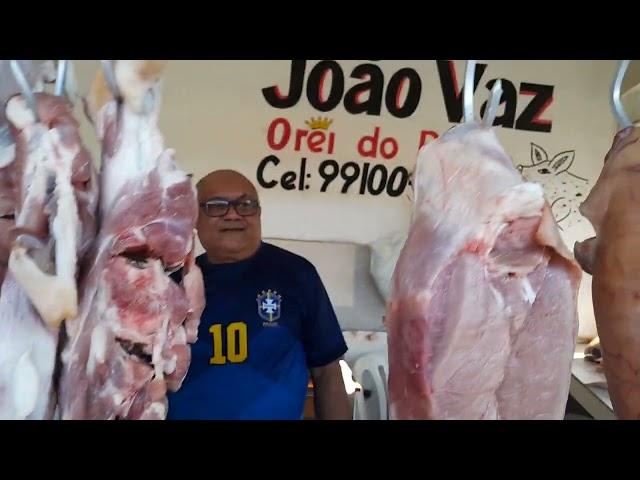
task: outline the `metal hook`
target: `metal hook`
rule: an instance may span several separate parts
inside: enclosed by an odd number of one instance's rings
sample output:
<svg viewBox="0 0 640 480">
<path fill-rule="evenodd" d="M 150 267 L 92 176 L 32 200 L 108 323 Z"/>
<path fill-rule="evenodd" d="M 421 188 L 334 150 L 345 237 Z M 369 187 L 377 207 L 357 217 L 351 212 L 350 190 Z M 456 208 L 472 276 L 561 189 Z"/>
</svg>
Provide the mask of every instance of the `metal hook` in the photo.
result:
<svg viewBox="0 0 640 480">
<path fill-rule="evenodd" d="M 483 126 L 486 128 L 490 128 L 493 124 L 495 120 L 500 103 L 503 91 L 501 85 L 501 81 L 499 78 L 494 84 L 491 90 L 485 113 L 483 120 Z"/>
<path fill-rule="evenodd" d="M 621 60 L 619 63 L 615 77 L 611 87 L 611 103 L 616 121 L 624 128 L 630 127 L 633 123 L 626 113 L 621 100 L 621 88 L 623 80 L 631 60 Z"/>
<path fill-rule="evenodd" d="M 474 106 L 473 102 L 474 86 L 474 81 L 476 64 L 476 60 L 468 60 L 466 66 L 464 86 L 463 109 L 464 107 L 464 121 L 469 123 L 474 121 Z"/>
<path fill-rule="evenodd" d="M 54 94 L 58 96 L 62 96 L 64 92 L 64 89 L 67 72 L 67 66 L 68 60 L 58 60 L 57 70 L 56 83 L 55 85 Z"/>
<path fill-rule="evenodd" d="M 26 101 L 27 105 L 32 111 L 36 119 L 40 118 L 39 117 L 37 111 L 36 102 L 34 94 L 29 84 L 22 68 L 17 60 L 11 60 L 10 65 L 13 75 L 17 83 L 22 95 Z"/>
<path fill-rule="evenodd" d="M 120 98 L 120 92 L 117 83 L 114 71 L 110 61 L 106 60 L 101 60 L 101 63 L 105 78 L 110 89 L 115 98 Z"/>
</svg>

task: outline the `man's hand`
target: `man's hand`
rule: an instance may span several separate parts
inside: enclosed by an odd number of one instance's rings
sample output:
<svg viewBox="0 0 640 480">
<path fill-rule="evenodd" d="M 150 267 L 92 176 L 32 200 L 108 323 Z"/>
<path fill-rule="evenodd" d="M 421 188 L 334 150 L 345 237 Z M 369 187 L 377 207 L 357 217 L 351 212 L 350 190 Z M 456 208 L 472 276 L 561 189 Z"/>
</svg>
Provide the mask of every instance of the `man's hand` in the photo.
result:
<svg viewBox="0 0 640 480">
<path fill-rule="evenodd" d="M 349 420 L 353 418 L 352 412 L 346 391 L 342 375 L 339 359 L 325 366 L 311 369 L 311 374 L 314 385 L 314 402 L 316 419 L 323 420 Z"/>
</svg>

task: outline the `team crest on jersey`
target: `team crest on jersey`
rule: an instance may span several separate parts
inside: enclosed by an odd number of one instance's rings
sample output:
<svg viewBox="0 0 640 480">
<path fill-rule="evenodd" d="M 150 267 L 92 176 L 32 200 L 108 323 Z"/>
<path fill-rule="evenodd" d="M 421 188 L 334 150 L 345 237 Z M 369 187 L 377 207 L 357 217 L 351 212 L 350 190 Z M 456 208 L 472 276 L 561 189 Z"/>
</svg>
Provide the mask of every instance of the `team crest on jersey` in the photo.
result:
<svg viewBox="0 0 640 480">
<path fill-rule="evenodd" d="M 277 320 L 280 318 L 282 297 L 275 291 L 269 290 L 265 291 L 263 290 L 257 297 L 258 315 L 267 322 L 263 325 L 277 325 Z"/>
</svg>

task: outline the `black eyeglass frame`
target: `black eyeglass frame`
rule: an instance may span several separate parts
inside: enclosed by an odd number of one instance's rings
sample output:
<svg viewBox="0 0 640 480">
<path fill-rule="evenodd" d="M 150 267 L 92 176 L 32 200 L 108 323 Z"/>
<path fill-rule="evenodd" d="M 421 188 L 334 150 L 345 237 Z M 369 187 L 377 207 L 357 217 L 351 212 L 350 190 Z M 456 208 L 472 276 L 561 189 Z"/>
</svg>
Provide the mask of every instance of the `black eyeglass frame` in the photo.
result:
<svg viewBox="0 0 640 480">
<path fill-rule="evenodd" d="M 259 212 L 261 207 L 260 202 L 257 200 L 246 198 L 233 200 L 221 199 L 211 199 L 205 202 L 198 203 L 203 210 L 206 216 L 213 218 L 217 218 L 226 216 L 232 206 L 233 206 L 237 214 L 244 217 L 253 216 Z M 215 203 L 219 206 L 226 206 L 224 213 L 214 215 L 210 215 L 208 207 Z M 237 207 L 247 205 L 254 210 L 250 213 L 241 213 Z"/>
</svg>

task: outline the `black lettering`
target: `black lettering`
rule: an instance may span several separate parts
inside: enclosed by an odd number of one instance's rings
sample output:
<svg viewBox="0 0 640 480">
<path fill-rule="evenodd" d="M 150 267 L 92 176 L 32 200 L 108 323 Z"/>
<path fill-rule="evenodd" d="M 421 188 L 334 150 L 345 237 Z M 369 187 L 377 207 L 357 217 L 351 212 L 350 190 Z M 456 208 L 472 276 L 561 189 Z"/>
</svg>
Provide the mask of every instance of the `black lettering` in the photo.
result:
<svg viewBox="0 0 640 480">
<path fill-rule="evenodd" d="M 532 99 L 520 115 L 516 123 L 515 129 L 539 132 L 551 132 L 552 128 L 552 121 L 546 120 L 540 118 L 553 102 L 553 97 L 554 87 L 549 85 L 542 85 L 522 82 L 520 86 L 520 94 L 529 95 L 533 95 Z"/>
<path fill-rule="evenodd" d="M 463 111 L 463 94 L 464 88 L 459 90 L 455 69 L 454 62 L 450 60 L 437 60 L 437 66 L 447 115 L 449 122 L 458 123 L 462 121 Z M 486 64 L 476 63 L 473 89 L 475 94 L 475 92 L 484 73 L 487 66 Z"/>
<path fill-rule="evenodd" d="M 282 177 L 281 182 L 282 187 L 286 190 L 292 190 L 296 188 L 295 183 L 296 177 L 296 173 L 292 171 L 288 171 L 284 173 Z"/>
<path fill-rule="evenodd" d="M 384 190 L 386 186 L 388 173 L 385 167 L 381 164 L 377 164 L 372 168 L 367 184 L 369 193 L 373 195 L 378 195 Z M 378 183 L 378 185 L 374 187 L 374 183 L 376 182 L 376 174 L 380 171 L 380 177 Z"/>
<path fill-rule="evenodd" d="M 262 160 L 259 164 L 257 171 L 257 180 L 261 187 L 266 188 L 272 188 L 276 186 L 278 182 L 273 180 L 267 182 L 264 178 L 264 170 L 269 163 L 273 163 L 274 165 L 278 165 L 281 161 L 274 155 L 269 155 Z"/>
<path fill-rule="evenodd" d="M 339 172 L 339 166 L 337 162 L 331 158 L 320 163 L 319 167 L 319 174 L 323 179 L 323 183 L 321 187 L 320 191 L 323 192 L 327 191 L 329 184 L 338 176 Z M 331 171 L 327 171 L 328 166 Z"/>
<path fill-rule="evenodd" d="M 363 169 L 361 177 L 361 181 L 359 193 L 362 195 L 366 193 L 367 180 L 370 164 L 366 161 L 363 165 Z"/>
<path fill-rule="evenodd" d="M 307 83 L 307 96 L 310 104 L 319 111 L 324 112 L 332 110 L 339 104 L 344 92 L 344 76 L 341 67 L 334 61 L 320 61 L 312 70 L 309 75 Z M 331 73 L 331 84 L 330 93 L 327 99 L 323 101 L 321 98 L 325 80 L 329 73 Z"/>
<path fill-rule="evenodd" d="M 398 118 L 406 118 L 415 112 L 419 102 L 421 94 L 421 80 L 416 71 L 410 68 L 403 68 L 394 74 L 391 78 L 387 87 L 385 99 L 388 111 L 394 116 Z M 400 98 L 401 88 L 406 80 L 408 83 L 408 91 L 403 105 L 400 105 Z"/>
<path fill-rule="evenodd" d="M 303 191 L 305 186 L 304 183 L 307 177 L 306 174 L 306 157 L 303 157 L 301 160 L 300 174 L 299 183 L 299 190 Z"/>
<path fill-rule="evenodd" d="M 276 85 L 262 89 L 263 96 L 270 105 L 275 108 L 279 108 L 283 109 L 293 107 L 299 100 L 302 93 L 306 64 L 306 60 L 292 60 L 289 89 L 287 95 L 282 94 L 278 85 Z"/>
<path fill-rule="evenodd" d="M 351 74 L 351 78 L 356 78 L 363 79 L 368 76 L 368 81 L 357 84 L 347 91 L 344 100 L 345 109 L 352 114 L 358 114 L 365 112 L 369 115 L 380 115 L 384 85 L 384 75 L 382 71 L 378 66 L 371 64 L 364 64 L 356 67 Z M 358 99 L 367 92 L 370 92 L 368 97 L 364 102 Z"/>
<path fill-rule="evenodd" d="M 389 196 L 393 197 L 397 197 L 401 195 L 404 191 L 409 181 L 409 173 L 407 169 L 403 167 L 396 167 L 391 173 L 388 180 L 387 185 L 387 192 Z M 400 183 L 396 188 L 394 185 L 398 176 L 400 177 Z"/>
<path fill-rule="evenodd" d="M 341 171 L 341 176 L 345 181 L 341 190 L 342 193 L 347 193 L 349 188 L 357 179 L 360 173 L 360 167 L 357 163 L 353 162 L 347 162 L 342 166 Z M 351 169 L 351 173 L 348 173 L 347 169 Z"/>
</svg>

